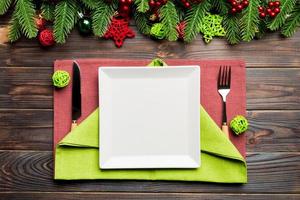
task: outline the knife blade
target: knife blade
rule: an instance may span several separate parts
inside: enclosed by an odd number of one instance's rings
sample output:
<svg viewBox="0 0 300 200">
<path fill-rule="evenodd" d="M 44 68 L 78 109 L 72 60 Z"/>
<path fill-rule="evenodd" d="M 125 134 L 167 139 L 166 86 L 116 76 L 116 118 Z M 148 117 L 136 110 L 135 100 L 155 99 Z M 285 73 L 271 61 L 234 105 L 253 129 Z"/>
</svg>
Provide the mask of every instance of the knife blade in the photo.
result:
<svg viewBox="0 0 300 200">
<path fill-rule="evenodd" d="M 76 127 L 78 118 L 80 118 L 81 114 L 81 84 L 80 69 L 78 64 L 75 60 L 73 63 L 73 68 L 72 87 L 72 129 Z"/>
</svg>

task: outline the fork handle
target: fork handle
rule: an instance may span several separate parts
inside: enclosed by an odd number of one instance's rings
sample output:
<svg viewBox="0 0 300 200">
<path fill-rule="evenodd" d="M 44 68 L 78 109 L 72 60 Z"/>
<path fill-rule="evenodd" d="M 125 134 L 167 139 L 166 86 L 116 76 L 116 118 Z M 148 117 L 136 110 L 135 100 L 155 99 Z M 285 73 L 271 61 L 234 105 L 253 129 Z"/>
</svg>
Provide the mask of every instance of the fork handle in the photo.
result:
<svg viewBox="0 0 300 200">
<path fill-rule="evenodd" d="M 229 138 L 229 128 L 226 123 L 223 123 L 222 128 L 222 132 L 227 136 L 225 137 Z"/>
</svg>

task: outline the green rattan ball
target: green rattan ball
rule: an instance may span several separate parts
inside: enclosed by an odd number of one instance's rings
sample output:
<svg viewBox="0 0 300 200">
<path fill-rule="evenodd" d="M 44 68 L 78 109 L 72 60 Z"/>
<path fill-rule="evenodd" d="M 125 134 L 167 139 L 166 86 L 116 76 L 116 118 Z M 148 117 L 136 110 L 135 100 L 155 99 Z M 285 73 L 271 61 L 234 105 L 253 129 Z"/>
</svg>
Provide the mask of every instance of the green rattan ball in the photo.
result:
<svg viewBox="0 0 300 200">
<path fill-rule="evenodd" d="M 248 129 L 248 121 L 244 116 L 238 115 L 232 119 L 230 123 L 230 127 L 235 134 L 238 135 L 242 134 L 243 133 Z"/>
<path fill-rule="evenodd" d="M 158 23 L 154 24 L 151 28 L 150 33 L 150 35 L 153 37 L 157 39 L 164 39 L 165 36 L 164 25 L 160 23 Z"/>
<path fill-rule="evenodd" d="M 56 70 L 58 71 L 55 71 L 52 77 L 53 85 L 56 87 L 61 88 L 65 87 L 69 84 L 70 80 L 70 76 L 68 72 L 66 71 L 60 70 Z"/>
</svg>

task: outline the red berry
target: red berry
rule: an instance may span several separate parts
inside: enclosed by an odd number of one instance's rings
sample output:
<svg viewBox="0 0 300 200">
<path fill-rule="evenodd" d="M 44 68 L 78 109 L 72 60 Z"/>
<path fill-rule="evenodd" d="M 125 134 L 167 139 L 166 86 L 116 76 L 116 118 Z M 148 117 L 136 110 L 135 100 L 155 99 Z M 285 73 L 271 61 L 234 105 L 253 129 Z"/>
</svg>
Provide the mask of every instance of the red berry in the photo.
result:
<svg viewBox="0 0 300 200">
<path fill-rule="evenodd" d="M 276 14 L 280 13 L 280 8 L 274 8 L 274 10 L 273 10 Z"/>
<path fill-rule="evenodd" d="M 270 1 L 268 4 L 268 5 L 270 8 L 274 7 L 274 2 Z"/>
<path fill-rule="evenodd" d="M 267 11 L 268 15 L 269 13 L 269 16 L 272 11 L 272 9 L 270 8 L 268 8 Z"/>
<path fill-rule="evenodd" d="M 155 1 L 154 0 L 150 0 L 149 2 L 149 6 L 153 8 L 155 5 Z"/>
<path fill-rule="evenodd" d="M 232 8 L 231 11 L 232 14 L 236 14 L 237 13 L 237 9 L 236 8 Z"/>
<path fill-rule="evenodd" d="M 160 7 L 161 6 L 161 2 L 158 1 L 154 4 L 158 7 Z"/>
<path fill-rule="evenodd" d="M 266 13 L 262 12 L 260 13 L 259 14 L 260 19 L 261 18 L 265 18 L 267 16 Z"/>
<path fill-rule="evenodd" d="M 119 0 L 120 4 L 125 4 L 126 2 L 126 0 Z"/>
<path fill-rule="evenodd" d="M 162 4 L 165 5 L 166 4 L 168 0 L 162 0 Z"/>
<path fill-rule="evenodd" d="M 127 12 L 129 9 L 130 8 L 126 5 L 122 6 L 121 9 L 125 12 Z"/>
<path fill-rule="evenodd" d="M 238 5 L 237 1 L 233 0 L 231 3 L 232 7 L 236 7 Z"/>
<path fill-rule="evenodd" d="M 243 6 L 246 7 L 249 5 L 249 1 L 248 0 L 244 0 L 242 3 Z"/>
<path fill-rule="evenodd" d="M 243 8 L 244 8 L 242 4 L 239 4 L 237 7 L 237 11 L 239 11 L 239 12 L 243 10 Z"/>
<path fill-rule="evenodd" d="M 187 8 L 190 8 L 191 6 L 189 2 L 187 2 L 183 5 Z"/>
<path fill-rule="evenodd" d="M 133 0 L 127 0 L 128 5 L 129 4 L 132 4 L 133 2 Z"/>
<path fill-rule="evenodd" d="M 265 18 L 266 17 L 266 13 L 262 12 L 259 14 L 260 18 Z"/>
<path fill-rule="evenodd" d="M 276 17 L 277 14 L 275 12 L 271 12 L 270 15 L 272 18 Z"/>
<path fill-rule="evenodd" d="M 275 1 L 274 3 L 275 7 L 279 7 L 281 5 L 280 1 Z"/>
<path fill-rule="evenodd" d="M 265 9 L 261 6 L 258 7 L 259 12 L 263 12 L 264 10 Z"/>
</svg>

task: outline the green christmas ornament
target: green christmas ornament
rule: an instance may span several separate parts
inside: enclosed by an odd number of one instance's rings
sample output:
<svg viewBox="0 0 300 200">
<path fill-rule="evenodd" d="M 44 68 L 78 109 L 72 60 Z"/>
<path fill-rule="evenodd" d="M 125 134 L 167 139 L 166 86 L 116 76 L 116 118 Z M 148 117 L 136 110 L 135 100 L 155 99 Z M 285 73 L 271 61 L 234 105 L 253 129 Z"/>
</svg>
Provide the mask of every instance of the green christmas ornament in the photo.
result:
<svg viewBox="0 0 300 200">
<path fill-rule="evenodd" d="M 203 34 L 204 41 L 207 43 L 211 42 L 214 36 L 220 36 L 218 37 L 225 36 L 225 32 L 226 33 L 223 27 L 222 28 L 222 23 L 223 17 L 219 15 L 207 14 L 204 18 L 203 23 L 201 26 L 199 31 Z"/>
<path fill-rule="evenodd" d="M 56 70 L 58 71 L 55 71 L 52 77 L 53 85 L 58 88 L 62 88 L 67 86 L 69 84 L 70 80 L 70 76 L 68 72 L 66 71 L 60 70 Z"/>
<path fill-rule="evenodd" d="M 150 33 L 151 36 L 157 39 L 164 39 L 165 35 L 164 28 L 163 24 L 159 23 L 155 23 L 151 28 Z"/>
<path fill-rule="evenodd" d="M 91 18 L 87 17 L 88 16 L 83 16 L 83 14 L 81 13 L 79 13 L 80 20 L 79 18 L 78 23 L 78 30 L 80 33 L 80 34 L 84 35 L 88 35 L 92 33 L 92 22 Z"/>
<path fill-rule="evenodd" d="M 232 130 L 236 135 L 240 135 L 240 134 L 245 132 L 248 128 L 248 121 L 244 116 L 238 115 L 232 119 L 230 123 L 230 127 Z"/>
</svg>

